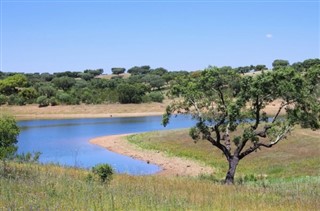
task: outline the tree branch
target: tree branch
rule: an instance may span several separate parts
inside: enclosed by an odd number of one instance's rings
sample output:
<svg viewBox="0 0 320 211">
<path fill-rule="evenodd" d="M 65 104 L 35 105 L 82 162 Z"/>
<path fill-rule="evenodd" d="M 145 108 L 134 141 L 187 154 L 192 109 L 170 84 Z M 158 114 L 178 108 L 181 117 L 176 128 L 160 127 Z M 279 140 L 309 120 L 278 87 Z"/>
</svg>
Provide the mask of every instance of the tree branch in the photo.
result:
<svg viewBox="0 0 320 211">
<path fill-rule="evenodd" d="M 290 102 L 285 103 L 283 102 L 282 101 L 281 105 L 278 110 L 274 118 L 273 119 L 272 123 L 274 123 L 278 117 L 282 109 L 286 106 L 290 104 Z"/>
<path fill-rule="evenodd" d="M 228 149 L 223 145 L 219 142 L 215 140 L 210 136 L 207 136 L 206 139 L 214 146 L 220 149 L 224 154 L 228 161 L 230 160 L 232 156 L 231 155 Z"/>
<path fill-rule="evenodd" d="M 225 110 L 226 107 L 224 97 L 222 91 L 221 92 L 220 88 L 217 88 L 219 95 L 220 98 L 224 107 Z"/>
<path fill-rule="evenodd" d="M 258 125 L 259 127 L 260 121 L 260 114 L 262 103 L 263 102 L 259 102 L 259 96 L 257 96 L 254 105 L 256 109 L 255 112 L 255 125 L 253 126 L 252 127 L 253 130 L 257 129 Z"/>
<path fill-rule="evenodd" d="M 263 147 L 270 148 L 274 145 L 276 144 L 281 140 L 286 137 L 286 134 L 290 132 L 292 128 L 293 127 L 287 126 L 282 133 L 279 134 L 274 141 L 272 141 L 268 144 L 260 143 L 256 143 L 248 149 L 240 154 L 239 157 L 239 159 L 241 159 L 250 154 L 254 151 L 258 149 L 259 147 Z"/>
</svg>

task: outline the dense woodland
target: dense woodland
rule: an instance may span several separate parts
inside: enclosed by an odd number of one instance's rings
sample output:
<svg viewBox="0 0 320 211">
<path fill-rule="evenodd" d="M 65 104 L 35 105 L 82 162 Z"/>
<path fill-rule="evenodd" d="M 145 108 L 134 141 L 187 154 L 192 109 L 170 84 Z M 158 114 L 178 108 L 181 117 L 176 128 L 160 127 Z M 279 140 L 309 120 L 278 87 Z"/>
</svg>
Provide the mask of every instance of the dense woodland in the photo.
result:
<svg viewBox="0 0 320 211">
<path fill-rule="evenodd" d="M 164 91 L 169 84 L 177 78 L 181 76 L 190 74 L 196 77 L 201 70 L 191 72 L 183 71 L 169 71 L 162 67 L 153 69 L 147 66 L 136 66 L 126 70 L 125 68 L 117 67 L 111 69 L 112 76 L 103 75 L 103 69 L 90 70 L 90 69 L 79 72 L 75 72 L 69 71 L 53 73 L 24 73 L 0 72 L 0 105 L 15 105 L 38 104 L 40 107 L 62 105 L 74 105 L 83 103 L 88 104 L 115 103 L 132 103 L 155 102 L 162 102 L 164 98 Z M 320 65 L 320 59 L 308 59 L 302 62 L 298 62 L 291 64 L 286 60 L 275 60 L 272 65 L 274 70 L 284 67 L 288 67 L 300 72 L 305 71 L 316 65 Z M 220 71 L 233 71 L 243 74 L 250 72 L 254 72 L 267 70 L 266 65 L 251 65 L 241 67 L 233 68 L 229 66 L 219 67 Z"/>
</svg>

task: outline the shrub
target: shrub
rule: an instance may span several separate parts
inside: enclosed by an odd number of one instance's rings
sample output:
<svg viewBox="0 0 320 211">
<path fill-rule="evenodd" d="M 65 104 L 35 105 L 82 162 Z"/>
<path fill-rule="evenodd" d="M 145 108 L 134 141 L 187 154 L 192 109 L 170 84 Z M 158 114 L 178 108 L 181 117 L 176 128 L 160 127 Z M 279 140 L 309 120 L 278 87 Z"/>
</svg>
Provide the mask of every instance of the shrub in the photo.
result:
<svg viewBox="0 0 320 211">
<path fill-rule="evenodd" d="M 23 97 L 13 94 L 9 96 L 8 100 L 8 104 L 11 105 L 26 105 L 26 101 Z"/>
<path fill-rule="evenodd" d="M 145 91 L 146 87 L 144 85 L 140 84 L 133 84 L 135 85 L 127 84 L 120 84 L 117 88 L 118 96 L 119 94 L 119 99 L 120 103 L 126 104 L 129 103 L 141 103 L 142 101 L 142 96 L 145 95 Z"/>
<path fill-rule="evenodd" d="M 55 106 L 59 104 L 56 98 L 55 97 L 51 97 L 50 100 L 50 102 L 51 106 Z"/>
<path fill-rule="evenodd" d="M 19 97 L 23 98 L 24 99 L 29 103 L 33 103 L 38 96 L 38 94 L 36 90 L 37 89 L 30 87 L 32 88 L 26 88 L 22 89 L 19 93 Z"/>
<path fill-rule="evenodd" d="M 101 182 L 107 182 L 111 180 L 112 178 L 113 172 L 114 174 L 112 167 L 108 164 L 99 164 L 97 165 L 92 168 L 92 172 L 100 178 Z"/>
<path fill-rule="evenodd" d="M 39 107 L 46 107 L 50 104 L 49 99 L 45 96 L 40 96 L 37 98 L 37 102 L 39 105 Z"/>
<path fill-rule="evenodd" d="M 155 102 L 159 102 L 162 103 L 164 99 L 164 96 L 159 92 L 153 92 L 149 94 L 149 96 L 151 100 L 151 101 Z"/>
<path fill-rule="evenodd" d="M 0 97 L 0 105 L 3 105 L 7 103 L 7 97 L 6 96 L 1 94 Z"/>
<path fill-rule="evenodd" d="M 72 105 L 79 104 L 79 99 L 78 99 L 67 93 L 61 92 L 59 93 L 58 93 L 56 97 L 57 97 L 58 101 L 63 104 Z"/>
<path fill-rule="evenodd" d="M 18 134 L 19 136 L 20 131 L 19 127 L 18 127 L 14 118 L 10 116 L 0 115 L 0 160 L 3 160 L 13 155 L 17 150 Z"/>
<path fill-rule="evenodd" d="M 151 97 L 150 99 L 149 95 L 145 95 L 143 96 L 142 97 L 142 102 L 144 103 L 148 103 L 152 102 Z"/>
</svg>

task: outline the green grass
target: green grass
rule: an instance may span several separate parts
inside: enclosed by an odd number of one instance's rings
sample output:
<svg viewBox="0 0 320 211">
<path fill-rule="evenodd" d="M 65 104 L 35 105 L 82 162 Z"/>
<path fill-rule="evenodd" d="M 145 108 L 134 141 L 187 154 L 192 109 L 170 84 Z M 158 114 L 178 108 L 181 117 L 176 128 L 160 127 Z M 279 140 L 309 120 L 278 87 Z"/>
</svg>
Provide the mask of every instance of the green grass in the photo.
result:
<svg viewBox="0 0 320 211">
<path fill-rule="evenodd" d="M 261 182 L 249 182 L 244 185 L 227 186 L 204 179 L 181 177 L 141 176 L 115 175 L 113 180 L 108 184 L 102 184 L 96 181 L 87 181 L 88 171 L 70 168 L 65 168 L 49 165 L 23 164 L 10 163 L 11 174 L 6 176 L 2 174 L 0 178 L 0 210 L 317 210 L 320 205 L 320 177 L 301 177 L 290 180 L 273 180 Z"/>
</svg>

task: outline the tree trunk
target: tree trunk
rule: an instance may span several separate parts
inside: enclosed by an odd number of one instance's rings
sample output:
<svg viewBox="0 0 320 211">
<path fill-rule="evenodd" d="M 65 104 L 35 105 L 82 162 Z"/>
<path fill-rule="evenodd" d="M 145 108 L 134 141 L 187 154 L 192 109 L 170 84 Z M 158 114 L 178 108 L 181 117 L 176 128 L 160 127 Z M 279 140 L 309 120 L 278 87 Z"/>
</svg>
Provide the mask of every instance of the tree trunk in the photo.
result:
<svg viewBox="0 0 320 211">
<path fill-rule="evenodd" d="M 229 164 L 229 169 L 226 176 L 225 180 L 225 184 L 233 184 L 234 182 L 234 177 L 236 170 L 236 168 L 239 162 L 239 158 L 237 157 L 232 157 L 231 159 L 230 157 Z"/>
</svg>

